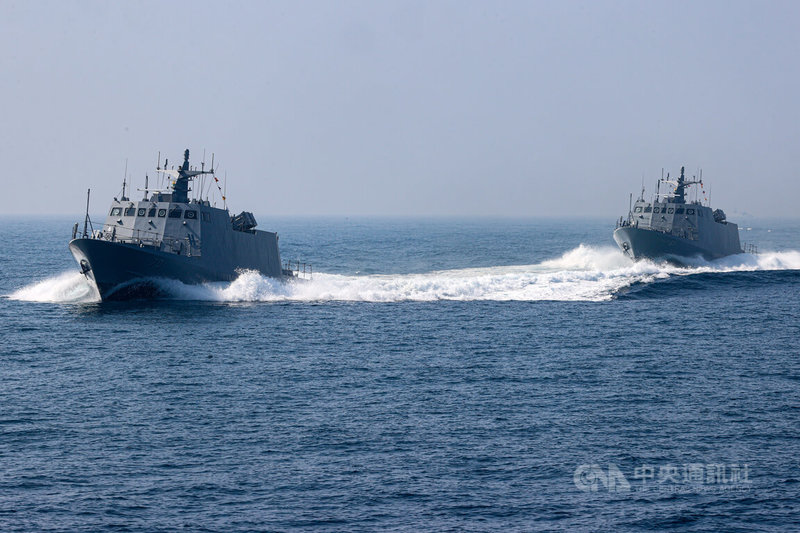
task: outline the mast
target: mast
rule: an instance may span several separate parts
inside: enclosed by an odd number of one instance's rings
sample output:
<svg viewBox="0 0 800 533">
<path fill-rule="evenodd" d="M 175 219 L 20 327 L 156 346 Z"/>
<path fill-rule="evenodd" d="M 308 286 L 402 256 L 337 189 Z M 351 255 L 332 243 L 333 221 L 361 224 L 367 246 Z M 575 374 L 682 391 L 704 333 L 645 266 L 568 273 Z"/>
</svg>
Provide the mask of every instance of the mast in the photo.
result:
<svg viewBox="0 0 800 533">
<path fill-rule="evenodd" d="M 89 213 L 90 193 L 90 189 L 88 189 L 87 192 L 87 198 L 85 218 L 84 222 L 83 235 L 82 233 L 83 238 L 87 238 L 88 237 L 87 228 L 89 217 Z"/>
<path fill-rule="evenodd" d="M 211 174 L 213 169 L 208 171 L 202 170 L 190 170 L 189 161 L 189 151 L 187 148 L 184 153 L 184 163 L 176 170 L 171 170 L 163 169 L 158 171 L 175 177 L 175 181 L 173 185 L 172 201 L 176 203 L 189 203 L 188 193 L 191 189 L 189 187 L 189 181 L 198 175 Z"/>
<path fill-rule="evenodd" d="M 128 199 L 126 196 L 126 183 L 127 173 L 128 161 L 126 157 L 125 167 L 125 171 L 123 179 L 123 183 L 121 201 L 127 201 Z"/>
<path fill-rule="evenodd" d="M 677 181 L 677 184 L 674 195 L 673 200 L 676 203 L 686 203 L 685 192 L 686 188 L 690 185 L 697 184 L 701 182 L 697 180 L 690 181 L 686 181 L 684 172 L 685 168 L 682 165 L 680 176 Z"/>
<path fill-rule="evenodd" d="M 680 175 L 678 179 L 675 193 L 675 197 L 676 203 L 685 203 L 685 167 L 682 165 Z"/>
<path fill-rule="evenodd" d="M 178 172 L 178 176 L 173 187 L 173 196 L 172 200 L 177 203 L 188 203 L 189 181 L 189 151 L 187 148 L 184 153 L 184 161 Z"/>
</svg>

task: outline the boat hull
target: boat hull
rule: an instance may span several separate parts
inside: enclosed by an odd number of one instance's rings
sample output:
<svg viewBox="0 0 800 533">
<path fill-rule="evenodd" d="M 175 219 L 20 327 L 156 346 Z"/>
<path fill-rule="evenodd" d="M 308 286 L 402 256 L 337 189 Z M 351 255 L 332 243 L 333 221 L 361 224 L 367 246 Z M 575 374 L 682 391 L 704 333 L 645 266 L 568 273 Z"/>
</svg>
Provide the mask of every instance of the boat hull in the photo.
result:
<svg viewBox="0 0 800 533">
<path fill-rule="evenodd" d="M 717 247 L 705 246 L 700 242 L 653 230 L 627 226 L 616 229 L 613 235 L 614 239 L 622 251 L 633 260 L 647 259 L 658 260 L 664 260 L 678 264 L 687 264 L 687 260 L 695 259 L 699 257 L 708 260 L 712 260 L 742 252 L 737 246 Z"/>
<path fill-rule="evenodd" d="M 150 296 L 156 291 L 154 280 L 167 278 L 180 281 L 187 284 L 196 284 L 215 281 L 230 281 L 238 276 L 237 268 L 229 263 L 223 264 L 206 261 L 200 256 L 195 257 L 162 251 L 150 246 L 141 246 L 131 243 L 112 242 L 100 239 L 79 238 L 69 242 L 69 249 L 80 266 L 82 271 L 96 286 L 102 300 L 125 299 Z M 250 264 L 240 268 L 257 270 L 268 276 L 280 277 L 282 271 Z"/>
</svg>

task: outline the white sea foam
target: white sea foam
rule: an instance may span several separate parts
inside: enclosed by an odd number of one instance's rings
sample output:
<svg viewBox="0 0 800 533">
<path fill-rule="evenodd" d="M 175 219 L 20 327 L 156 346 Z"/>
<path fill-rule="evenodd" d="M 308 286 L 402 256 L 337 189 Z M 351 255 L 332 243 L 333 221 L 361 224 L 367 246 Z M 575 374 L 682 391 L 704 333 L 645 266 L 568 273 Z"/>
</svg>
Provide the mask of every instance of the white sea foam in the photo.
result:
<svg viewBox="0 0 800 533">
<path fill-rule="evenodd" d="M 418 274 L 362 275 L 315 274 L 313 280 L 284 283 L 253 272 L 244 272 L 233 282 L 190 285 L 170 280 L 157 281 L 164 293 L 175 299 L 233 302 L 286 301 L 334 301 L 379 302 L 454 300 L 538 301 L 543 300 L 574 301 L 599 301 L 611 299 L 620 290 L 637 283 L 648 283 L 675 276 L 712 272 L 800 269 L 800 251 L 770 252 L 757 255 L 741 254 L 710 262 L 698 260 L 689 268 L 647 261 L 631 262 L 617 248 L 580 245 L 557 258 L 530 265 L 505 266 L 438 271 Z M 75 303 L 97 301 L 99 297 L 94 289 L 79 273 L 65 273 L 24 287 L 9 295 L 11 299 L 45 302 Z"/>
<path fill-rule="evenodd" d="M 25 301 L 59 303 L 81 303 L 99 301 L 99 295 L 94 285 L 87 281 L 84 275 L 75 271 L 70 271 L 27 285 L 7 296 L 12 299 Z"/>
</svg>

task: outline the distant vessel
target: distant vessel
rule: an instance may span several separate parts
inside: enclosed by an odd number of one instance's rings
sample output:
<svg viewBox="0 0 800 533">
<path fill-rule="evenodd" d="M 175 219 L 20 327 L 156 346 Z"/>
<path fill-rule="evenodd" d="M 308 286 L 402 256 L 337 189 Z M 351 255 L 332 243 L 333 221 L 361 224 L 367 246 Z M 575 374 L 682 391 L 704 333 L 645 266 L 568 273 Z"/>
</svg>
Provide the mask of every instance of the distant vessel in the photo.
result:
<svg viewBox="0 0 800 533">
<path fill-rule="evenodd" d="M 688 259 L 699 257 L 711 260 L 734 254 L 742 253 L 737 225 L 727 221 L 725 213 L 720 209 L 713 210 L 697 200 L 686 203 L 686 189 L 692 185 L 702 185 L 702 179 L 686 180 L 683 166 L 677 181 L 670 181 L 669 177 L 660 179 L 654 202 L 644 201 L 644 188 L 640 197 L 631 207 L 627 218 L 619 218 L 613 237 L 623 252 L 633 260 L 644 258 L 669 261 L 682 264 Z M 667 194 L 660 194 L 661 183 L 675 186 L 674 191 Z"/>
<path fill-rule="evenodd" d="M 133 201 L 125 195 L 125 181 L 120 199 L 114 198 L 102 229 L 89 231 L 88 201 L 83 233 L 78 237 L 78 223 L 74 226 L 69 248 L 79 265 L 83 274 L 95 284 L 102 300 L 145 296 L 154 291 L 154 278 L 165 278 L 193 284 L 211 281 L 227 281 L 235 279 L 241 270 L 254 270 L 264 275 L 281 279 L 296 277 L 301 269 L 282 268 L 277 233 L 256 230 L 256 221 L 252 213 L 244 212 L 232 217 L 228 210 L 214 207 L 200 194 L 195 198 L 189 199 L 190 182 L 200 176 L 209 175 L 218 183 L 213 166 L 208 170 L 189 167 L 189 149 L 186 149 L 182 166 L 176 169 L 161 168 L 160 159 L 156 171 L 171 177 L 171 188 L 164 190 L 148 190 L 146 181 L 143 200 Z"/>
</svg>

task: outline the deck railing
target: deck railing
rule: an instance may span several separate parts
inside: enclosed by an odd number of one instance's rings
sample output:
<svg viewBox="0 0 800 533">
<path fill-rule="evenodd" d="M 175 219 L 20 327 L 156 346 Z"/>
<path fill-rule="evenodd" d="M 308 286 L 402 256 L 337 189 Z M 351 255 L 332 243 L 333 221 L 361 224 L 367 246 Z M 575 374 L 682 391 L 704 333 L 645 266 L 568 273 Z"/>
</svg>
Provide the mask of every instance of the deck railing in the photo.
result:
<svg viewBox="0 0 800 533">
<path fill-rule="evenodd" d="M 286 275 L 302 279 L 312 279 L 313 273 L 312 263 L 301 262 L 298 260 L 293 261 L 291 260 L 285 260 L 283 267 L 283 273 Z"/>
<path fill-rule="evenodd" d="M 698 234 L 695 228 L 689 227 L 681 227 L 677 228 L 671 227 L 662 227 L 658 225 L 653 225 L 646 219 L 642 219 L 641 224 L 639 219 L 618 219 L 616 222 L 616 228 L 633 227 L 657 232 L 689 240 L 698 240 Z"/>
<path fill-rule="evenodd" d="M 756 244 L 744 242 L 743 244 L 742 242 L 742 249 L 744 253 L 753 254 L 759 254 L 758 249 Z"/>
<path fill-rule="evenodd" d="M 174 253 L 178 255 L 201 256 L 202 248 L 200 240 L 189 236 L 182 238 L 169 237 L 153 231 L 127 228 L 118 228 L 114 226 L 106 226 L 101 230 L 97 230 L 92 233 L 91 238 L 128 244 L 151 247 L 165 252 Z"/>
</svg>

